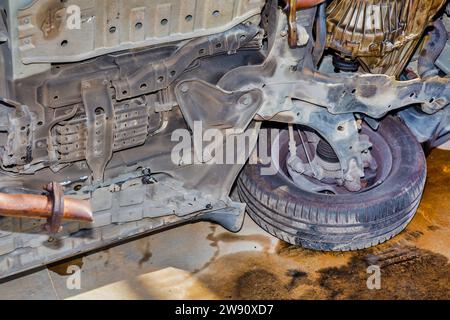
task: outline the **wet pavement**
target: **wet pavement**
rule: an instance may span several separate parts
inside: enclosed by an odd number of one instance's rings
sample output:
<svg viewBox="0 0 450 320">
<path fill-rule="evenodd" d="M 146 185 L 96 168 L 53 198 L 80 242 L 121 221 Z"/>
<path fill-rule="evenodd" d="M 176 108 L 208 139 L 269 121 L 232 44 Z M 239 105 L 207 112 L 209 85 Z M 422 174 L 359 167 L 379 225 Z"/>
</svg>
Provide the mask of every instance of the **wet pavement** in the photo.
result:
<svg viewBox="0 0 450 320">
<path fill-rule="evenodd" d="M 322 253 L 307 250 L 284 243 L 268 235 L 247 218 L 243 230 L 238 234 L 230 234 L 220 227 L 205 223 L 188 225 L 162 232 L 82 257 L 54 265 L 4 283 L 0 283 L 0 299 L 7 299 L 419 299 L 450 299 L 450 266 L 448 262 L 450 255 L 450 151 L 434 150 L 428 159 L 429 175 L 423 201 L 414 220 L 402 234 L 387 243 L 374 248 L 358 252 L 342 253 Z M 371 290 L 367 289 L 367 268 L 372 265 L 381 266 L 381 290 Z M 81 270 L 80 289 L 73 288 L 73 277 L 67 270 Z"/>
</svg>

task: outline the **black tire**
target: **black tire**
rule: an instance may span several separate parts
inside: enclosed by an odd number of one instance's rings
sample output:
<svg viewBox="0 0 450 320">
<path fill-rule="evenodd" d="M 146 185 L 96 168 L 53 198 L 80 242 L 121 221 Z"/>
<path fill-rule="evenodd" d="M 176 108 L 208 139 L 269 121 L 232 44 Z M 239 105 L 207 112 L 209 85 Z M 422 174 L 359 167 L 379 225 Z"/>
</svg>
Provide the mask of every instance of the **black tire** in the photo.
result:
<svg viewBox="0 0 450 320">
<path fill-rule="evenodd" d="M 246 165 L 238 181 L 238 191 L 242 201 L 248 204 L 247 212 L 254 221 L 265 230 L 276 237 L 289 243 L 311 249 L 325 251 L 346 251 L 363 249 L 380 244 L 399 234 L 413 218 L 419 205 L 424 189 L 426 177 L 426 160 L 422 148 L 406 126 L 396 118 L 388 117 L 381 124 L 378 132 L 388 144 L 392 155 L 392 167 L 385 181 L 381 184 L 365 192 L 349 194 L 338 197 L 310 192 L 300 189 L 282 171 L 272 176 L 259 175 L 262 165 Z"/>
</svg>

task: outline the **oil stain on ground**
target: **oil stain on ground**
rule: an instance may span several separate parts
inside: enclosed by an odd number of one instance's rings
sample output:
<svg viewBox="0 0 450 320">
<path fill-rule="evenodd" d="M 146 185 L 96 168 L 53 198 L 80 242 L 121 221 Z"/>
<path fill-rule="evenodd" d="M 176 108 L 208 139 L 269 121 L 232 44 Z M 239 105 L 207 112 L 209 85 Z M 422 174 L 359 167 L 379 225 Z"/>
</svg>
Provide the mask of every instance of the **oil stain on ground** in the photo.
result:
<svg viewBox="0 0 450 320">
<path fill-rule="evenodd" d="M 225 256 L 212 262 L 208 268 L 203 270 L 196 275 L 197 279 L 212 292 L 222 299 L 241 299 L 245 300 L 256 299 L 266 300 L 271 299 L 291 299 L 293 293 L 298 288 L 309 283 L 307 274 L 301 270 L 296 262 L 289 259 L 285 259 L 268 253 L 260 252 L 243 252 Z"/>
<path fill-rule="evenodd" d="M 228 299 L 450 299 L 450 267 L 448 262 L 450 238 L 450 172 L 449 168 L 450 152 L 436 149 L 427 160 L 430 174 L 422 203 L 414 220 L 403 233 L 390 241 L 377 247 L 357 252 L 339 253 L 322 253 L 308 250 L 282 242 L 278 246 L 275 253 L 261 252 L 242 252 L 227 256 L 217 257 L 196 275 L 200 281 L 221 298 Z M 381 267 L 381 290 L 370 290 L 367 285 L 369 275 L 367 271 L 372 264 Z"/>
<path fill-rule="evenodd" d="M 151 251 L 150 245 L 150 241 L 148 240 L 147 239 L 143 248 L 142 257 L 139 261 L 139 267 L 142 268 L 142 267 L 145 263 L 149 262 L 153 255 Z"/>
<path fill-rule="evenodd" d="M 450 266 L 445 256 L 413 247 L 402 247 L 398 246 L 390 252 L 374 254 L 374 250 L 367 250 L 356 253 L 346 253 L 350 256 L 348 264 L 320 269 L 321 265 L 316 265 L 317 271 L 306 273 L 303 268 L 314 255 L 323 255 L 323 253 L 314 253 L 302 259 L 304 263 L 292 257 L 288 258 L 271 254 L 254 252 L 244 252 L 225 256 L 211 263 L 209 267 L 196 275 L 196 278 L 218 296 L 224 299 L 377 299 L 450 299 Z M 370 275 L 367 271 L 370 265 L 378 265 L 381 269 L 381 290 L 370 290 L 367 285 L 367 280 Z"/>
<path fill-rule="evenodd" d="M 402 247 L 383 257 L 376 257 L 362 253 L 353 256 L 347 266 L 335 267 L 319 270 L 320 277 L 317 284 L 325 289 L 329 299 L 450 299 L 450 266 L 446 257 L 432 252 L 411 247 Z M 367 269 L 371 264 L 381 266 L 381 290 L 369 290 L 366 283 L 368 278 Z"/>
</svg>

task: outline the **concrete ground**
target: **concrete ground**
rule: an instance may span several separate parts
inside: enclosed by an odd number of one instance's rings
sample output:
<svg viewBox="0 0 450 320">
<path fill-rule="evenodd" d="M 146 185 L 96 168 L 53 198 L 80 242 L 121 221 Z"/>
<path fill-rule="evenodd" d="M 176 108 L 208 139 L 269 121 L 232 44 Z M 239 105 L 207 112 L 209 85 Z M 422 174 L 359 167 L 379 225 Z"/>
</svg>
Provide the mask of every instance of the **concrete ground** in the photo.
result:
<svg viewBox="0 0 450 320">
<path fill-rule="evenodd" d="M 419 299 L 450 299 L 450 267 L 448 261 L 450 254 L 450 151 L 436 150 L 429 157 L 429 177 L 423 201 L 417 215 L 406 231 L 386 244 L 365 251 L 346 253 L 323 253 L 310 251 L 281 242 L 262 231 L 247 217 L 243 231 L 238 234 L 231 234 L 219 227 L 206 223 L 189 225 L 159 233 L 40 270 L 4 283 L 0 283 L 0 299 L 7 299 Z M 367 289 L 367 268 L 371 265 L 381 266 L 381 290 L 371 290 Z M 80 270 L 80 288 L 73 289 L 74 277 L 68 274 L 68 270 Z"/>
</svg>

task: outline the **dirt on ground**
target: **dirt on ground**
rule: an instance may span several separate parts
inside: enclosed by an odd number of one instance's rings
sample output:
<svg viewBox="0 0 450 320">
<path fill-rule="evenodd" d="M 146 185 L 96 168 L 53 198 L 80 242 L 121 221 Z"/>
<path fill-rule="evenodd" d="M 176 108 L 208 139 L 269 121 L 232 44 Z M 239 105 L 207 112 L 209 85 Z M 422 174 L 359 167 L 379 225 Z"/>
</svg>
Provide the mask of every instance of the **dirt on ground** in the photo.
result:
<svg viewBox="0 0 450 320">
<path fill-rule="evenodd" d="M 385 244 L 364 251 L 345 253 L 322 253 L 308 250 L 282 242 L 278 245 L 275 254 L 268 252 L 245 252 L 221 257 L 211 262 L 196 274 L 201 283 L 223 299 L 450 299 L 450 267 L 448 260 L 450 253 L 450 222 L 449 218 L 450 208 L 450 151 L 436 150 L 429 157 L 429 177 L 422 204 L 414 220 L 402 234 Z M 381 271 L 381 289 L 370 290 L 367 285 L 369 275 L 368 267 L 373 265 L 379 266 Z M 220 240 L 211 235 L 213 246 Z M 239 241 L 239 236 L 234 236 L 233 241 Z"/>
</svg>

